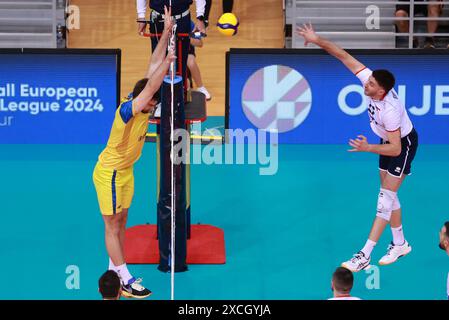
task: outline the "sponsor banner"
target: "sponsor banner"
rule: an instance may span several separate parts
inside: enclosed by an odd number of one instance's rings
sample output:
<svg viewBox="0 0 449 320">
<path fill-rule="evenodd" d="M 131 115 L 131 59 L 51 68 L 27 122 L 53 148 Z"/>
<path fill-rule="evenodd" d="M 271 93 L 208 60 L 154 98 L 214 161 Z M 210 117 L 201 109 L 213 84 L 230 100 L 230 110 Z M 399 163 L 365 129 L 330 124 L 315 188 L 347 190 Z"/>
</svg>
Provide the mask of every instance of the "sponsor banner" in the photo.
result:
<svg viewBox="0 0 449 320">
<path fill-rule="evenodd" d="M 279 134 L 279 143 L 339 144 L 344 143 L 360 134 L 366 135 L 370 142 L 377 142 L 378 138 L 371 132 L 366 101 L 360 81 L 339 61 L 323 51 L 279 50 L 271 50 L 267 53 L 257 50 L 231 50 L 228 61 L 229 86 L 228 91 L 228 129 L 251 129 L 276 130 Z M 409 52 L 400 54 L 395 50 L 372 51 L 363 53 L 357 52 L 354 56 L 371 69 L 388 69 L 396 76 L 395 88 L 420 136 L 420 142 L 431 144 L 449 144 L 449 54 L 426 54 Z"/>
<path fill-rule="evenodd" d="M 118 101 L 118 74 L 119 70 L 117 52 L 113 51 L 109 53 L 91 53 L 75 54 L 53 53 L 0 53 L 0 143 L 42 143 L 87 144 L 106 143 Z"/>
</svg>

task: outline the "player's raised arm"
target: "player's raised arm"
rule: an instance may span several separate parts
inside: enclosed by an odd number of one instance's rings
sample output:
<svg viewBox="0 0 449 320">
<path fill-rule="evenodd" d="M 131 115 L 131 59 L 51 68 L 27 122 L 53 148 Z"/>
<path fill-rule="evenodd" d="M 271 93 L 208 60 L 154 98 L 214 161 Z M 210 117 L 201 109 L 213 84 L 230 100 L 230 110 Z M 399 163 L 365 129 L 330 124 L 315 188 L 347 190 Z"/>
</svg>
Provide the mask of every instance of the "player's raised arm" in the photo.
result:
<svg viewBox="0 0 449 320">
<path fill-rule="evenodd" d="M 171 7 L 168 9 L 165 5 L 164 10 L 164 28 L 163 32 L 153 53 L 152 54 L 150 62 L 149 67 L 145 76 L 145 78 L 150 79 L 155 71 L 159 68 L 160 64 L 163 62 L 167 48 L 168 41 L 171 34 L 171 32 L 174 23 L 171 17 Z"/>
<path fill-rule="evenodd" d="M 341 61 L 351 72 L 355 74 L 359 71 L 363 69 L 365 66 L 352 56 L 334 43 L 319 36 L 315 32 L 311 24 L 305 25 L 304 23 L 303 27 L 297 27 L 296 31 L 298 35 L 301 35 L 305 40 L 305 47 L 308 43 L 312 43 L 317 45 L 326 51 L 331 55 L 335 57 Z"/>
<path fill-rule="evenodd" d="M 134 113 L 138 113 L 145 109 L 147 105 L 151 102 L 151 100 L 155 94 L 160 88 L 164 78 L 168 71 L 171 63 L 175 61 L 176 57 L 173 51 L 170 50 L 165 58 L 149 79 L 145 87 L 139 95 L 135 99 L 135 106 Z"/>
</svg>

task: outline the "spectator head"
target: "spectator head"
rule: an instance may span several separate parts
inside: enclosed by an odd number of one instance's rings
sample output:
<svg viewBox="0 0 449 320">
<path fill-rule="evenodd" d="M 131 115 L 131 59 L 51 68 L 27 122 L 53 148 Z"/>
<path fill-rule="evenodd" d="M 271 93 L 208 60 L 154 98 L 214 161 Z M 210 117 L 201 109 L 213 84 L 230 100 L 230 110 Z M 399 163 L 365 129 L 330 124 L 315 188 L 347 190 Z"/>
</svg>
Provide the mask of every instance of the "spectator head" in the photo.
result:
<svg viewBox="0 0 449 320">
<path fill-rule="evenodd" d="M 334 296 L 341 295 L 349 295 L 351 290 L 353 286 L 354 279 L 353 275 L 351 271 L 347 269 L 342 267 L 338 267 L 333 274 L 332 279 L 332 289 L 334 292 Z"/>
<path fill-rule="evenodd" d="M 449 221 L 446 221 L 440 231 L 439 236 L 439 246 L 442 250 L 446 251 L 449 256 Z"/>
<path fill-rule="evenodd" d="M 100 277 L 99 282 L 99 290 L 104 300 L 119 300 L 121 293 L 121 282 L 119 277 L 117 273 L 112 270 L 108 270 Z"/>
<path fill-rule="evenodd" d="M 374 70 L 369 80 L 365 85 L 365 94 L 373 98 L 376 97 L 383 97 L 394 87 L 395 83 L 395 78 L 393 74 L 389 71 L 380 69 L 381 70 Z"/>
</svg>

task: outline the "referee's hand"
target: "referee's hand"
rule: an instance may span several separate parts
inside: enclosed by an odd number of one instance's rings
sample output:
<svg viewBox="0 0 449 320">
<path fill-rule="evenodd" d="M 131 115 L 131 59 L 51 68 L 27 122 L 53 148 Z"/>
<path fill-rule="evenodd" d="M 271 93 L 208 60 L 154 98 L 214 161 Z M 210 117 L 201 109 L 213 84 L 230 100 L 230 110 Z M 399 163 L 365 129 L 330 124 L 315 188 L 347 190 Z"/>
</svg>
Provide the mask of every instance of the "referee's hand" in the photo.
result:
<svg viewBox="0 0 449 320">
<path fill-rule="evenodd" d="M 203 21 L 199 20 L 198 19 L 195 25 L 195 27 L 193 31 L 194 32 L 198 31 L 204 34 L 206 34 L 206 30 L 205 23 Z"/>
<path fill-rule="evenodd" d="M 142 36 L 143 36 L 144 32 L 145 34 L 146 28 L 146 23 L 144 22 L 138 22 L 138 34 Z"/>
</svg>

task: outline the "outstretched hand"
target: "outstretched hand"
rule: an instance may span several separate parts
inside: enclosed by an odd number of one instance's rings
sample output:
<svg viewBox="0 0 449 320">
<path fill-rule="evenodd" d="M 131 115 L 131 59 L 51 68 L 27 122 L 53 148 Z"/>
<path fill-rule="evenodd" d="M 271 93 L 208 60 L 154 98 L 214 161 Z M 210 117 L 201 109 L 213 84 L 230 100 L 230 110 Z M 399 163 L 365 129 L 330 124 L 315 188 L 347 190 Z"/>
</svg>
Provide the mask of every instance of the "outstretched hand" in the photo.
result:
<svg viewBox="0 0 449 320">
<path fill-rule="evenodd" d="M 173 17 L 171 15 L 171 7 L 167 8 L 167 6 L 164 6 L 164 30 L 165 32 L 169 32 L 172 30 L 174 23 Z"/>
<path fill-rule="evenodd" d="M 307 24 L 303 24 L 303 27 L 297 27 L 296 29 L 296 33 L 304 38 L 305 41 L 304 44 L 306 46 L 310 43 L 317 43 L 319 38 L 317 34 L 315 32 L 311 23 Z"/>
<path fill-rule="evenodd" d="M 165 59 L 166 62 L 170 64 L 176 60 L 176 57 L 174 51 L 171 49 L 170 49 L 167 54 L 166 58 Z"/>
</svg>

